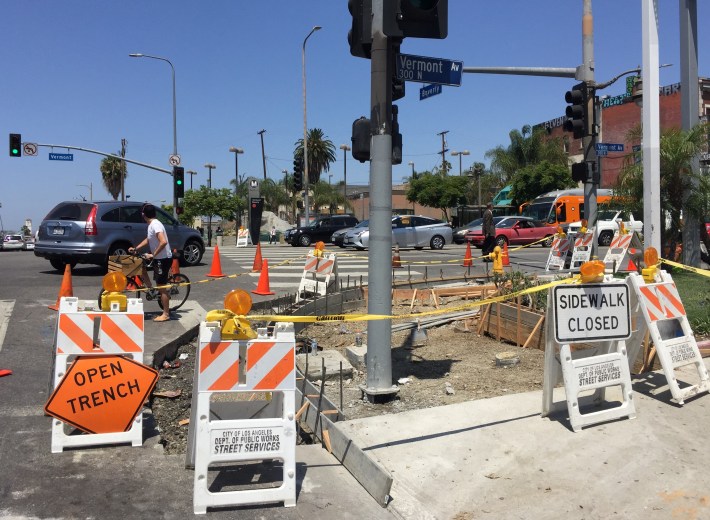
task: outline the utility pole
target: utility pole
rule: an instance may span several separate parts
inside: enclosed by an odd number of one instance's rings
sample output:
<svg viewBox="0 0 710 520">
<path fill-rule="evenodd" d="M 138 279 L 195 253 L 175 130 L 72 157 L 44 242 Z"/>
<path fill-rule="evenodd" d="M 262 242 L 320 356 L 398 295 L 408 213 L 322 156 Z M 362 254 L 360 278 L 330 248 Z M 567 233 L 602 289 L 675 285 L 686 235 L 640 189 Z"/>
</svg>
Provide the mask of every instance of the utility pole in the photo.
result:
<svg viewBox="0 0 710 520">
<path fill-rule="evenodd" d="M 263 164 L 263 177 L 265 181 L 267 177 L 266 167 L 265 156 L 264 144 L 264 140 L 263 135 L 266 131 L 267 130 L 263 129 L 257 132 L 260 136 L 261 140 L 262 160 Z"/>
<path fill-rule="evenodd" d="M 446 144 L 445 135 L 450 131 L 446 130 L 448 131 L 443 131 L 439 133 L 436 134 L 440 136 L 441 136 L 442 145 L 442 149 L 440 153 L 442 157 L 442 171 L 444 174 L 448 173 L 446 167 L 445 153 L 449 150 L 446 148 Z"/>
<path fill-rule="evenodd" d="M 126 166 L 125 158 L 126 150 L 126 146 L 127 142 L 125 138 L 121 138 L 121 158 L 122 156 L 121 165 L 121 200 L 125 202 L 125 188 Z"/>
<path fill-rule="evenodd" d="M 599 179 L 601 172 L 596 169 L 597 158 L 595 146 L 597 138 L 596 133 L 596 119 L 593 114 L 596 114 L 595 89 L 591 89 L 592 95 L 589 96 L 587 113 L 589 114 L 585 135 L 582 139 L 584 154 L 584 161 L 587 167 L 587 176 L 584 186 L 584 213 L 589 227 L 594 226 L 597 218 L 597 189 L 599 185 Z M 580 72 L 579 79 L 585 83 L 587 87 L 594 85 L 594 46 L 593 31 L 592 0 L 584 0 L 582 24 L 583 50 L 583 61 Z M 593 253 L 596 248 L 596 238 L 592 241 Z"/>
</svg>

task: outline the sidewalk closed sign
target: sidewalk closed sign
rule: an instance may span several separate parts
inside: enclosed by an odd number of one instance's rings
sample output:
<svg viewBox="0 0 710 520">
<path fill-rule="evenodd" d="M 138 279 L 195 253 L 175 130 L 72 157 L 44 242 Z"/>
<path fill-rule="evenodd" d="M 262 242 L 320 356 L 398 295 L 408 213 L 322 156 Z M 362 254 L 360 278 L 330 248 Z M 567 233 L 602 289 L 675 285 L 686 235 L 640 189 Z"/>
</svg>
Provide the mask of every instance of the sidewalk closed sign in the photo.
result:
<svg viewBox="0 0 710 520">
<path fill-rule="evenodd" d="M 62 421 L 72 425 L 88 433 L 110 433 L 129 431 L 134 420 L 157 381 L 158 375 L 157 371 L 132 359 L 116 355 L 104 356 L 79 356 L 70 367 L 45 406 L 46 413 Z"/>
<path fill-rule="evenodd" d="M 631 334 L 629 299 L 629 290 L 627 285 L 623 283 L 605 283 L 601 284 L 561 285 L 553 287 L 552 295 L 554 304 L 555 338 L 558 343 L 564 343 L 590 341 L 597 341 L 629 338 Z"/>
</svg>

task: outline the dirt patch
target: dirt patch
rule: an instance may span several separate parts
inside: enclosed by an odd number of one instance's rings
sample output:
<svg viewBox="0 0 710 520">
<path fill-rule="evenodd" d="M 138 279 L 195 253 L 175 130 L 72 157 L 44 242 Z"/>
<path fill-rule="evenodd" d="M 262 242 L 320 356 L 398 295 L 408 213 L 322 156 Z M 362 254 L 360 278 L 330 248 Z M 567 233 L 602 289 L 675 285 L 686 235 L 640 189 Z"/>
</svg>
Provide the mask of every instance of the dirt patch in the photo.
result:
<svg viewBox="0 0 710 520">
<path fill-rule="evenodd" d="M 342 395 L 343 411 L 347 419 L 394 413 L 542 389 L 544 352 L 534 349 L 523 349 L 476 333 L 477 319 L 468 322 L 458 321 L 426 330 L 427 340 L 422 346 L 411 346 L 410 331 L 392 333 L 392 380 L 400 389 L 395 398 L 385 404 L 373 404 L 363 397 L 360 387 L 366 384 L 365 368 L 355 369 L 353 376 L 344 378 Z M 185 453 L 188 427 L 184 420 L 189 419 L 196 346 L 193 342 L 178 348 L 179 366 L 163 368 L 152 399 L 152 408 L 167 453 Z M 367 324 L 363 322 L 347 322 L 342 324 L 316 323 L 307 327 L 298 336 L 307 343 L 315 339 L 319 349 L 333 349 L 345 356 L 345 348 L 355 344 L 357 334 L 367 344 Z M 340 383 L 337 379 L 326 382 L 325 393 L 337 406 L 341 402 Z M 497 364 L 496 355 L 509 352 L 520 360 L 515 364 L 504 354 Z M 407 307 L 393 308 L 393 314 L 403 314 L 410 311 Z M 454 300 L 441 306 L 461 304 L 459 300 Z"/>
</svg>

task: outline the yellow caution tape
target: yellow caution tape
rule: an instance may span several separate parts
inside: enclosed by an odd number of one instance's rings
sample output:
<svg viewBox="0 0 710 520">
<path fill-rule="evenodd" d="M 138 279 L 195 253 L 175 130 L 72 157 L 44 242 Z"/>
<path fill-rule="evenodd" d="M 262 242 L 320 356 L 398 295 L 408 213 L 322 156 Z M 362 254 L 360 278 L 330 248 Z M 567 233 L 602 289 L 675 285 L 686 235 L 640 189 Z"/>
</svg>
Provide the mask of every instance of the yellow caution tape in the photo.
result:
<svg viewBox="0 0 710 520">
<path fill-rule="evenodd" d="M 364 321 L 384 320 L 411 319 L 466 310 L 492 303 L 500 302 L 516 298 L 520 296 L 543 291 L 560 284 L 580 283 L 579 275 L 569 278 L 554 281 L 541 285 L 524 289 L 516 292 L 489 298 L 452 307 L 423 312 L 398 315 L 348 314 L 334 314 L 315 316 L 271 315 L 258 315 L 246 316 L 247 319 L 255 321 L 289 322 L 304 323 L 329 322 Z"/>
<path fill-rule="evenodd" d="M 659 260 L 663 263 L 679 268 L 699 274 L 703 276 L 710 277 L 710 270 L 707 270 L 685 265 L 680 263 L 675 262 L 667 259 L 662 258 Z"/>
</svg>

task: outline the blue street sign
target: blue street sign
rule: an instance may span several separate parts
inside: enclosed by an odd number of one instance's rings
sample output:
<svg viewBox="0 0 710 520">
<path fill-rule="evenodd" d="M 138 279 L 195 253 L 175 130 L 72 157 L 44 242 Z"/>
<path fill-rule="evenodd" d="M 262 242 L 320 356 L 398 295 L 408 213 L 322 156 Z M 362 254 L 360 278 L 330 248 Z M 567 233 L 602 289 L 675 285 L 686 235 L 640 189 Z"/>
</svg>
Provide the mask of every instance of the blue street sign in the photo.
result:
<svg viewBox="0 0 710 520">
<path fill-rule="evenodd" d="M 595 147 L 597 152 L 624 152 L 624 144 L 610 143 L 596 143 Z"/>
<path fill-rule="evenodd" d="M 397 78 L 407 81 L 456 86 L 460 86 L 463 69 L 463 62 L 443 59 L 402 54 L 398 54 L 396 58 L 397 66 Z"/>
<path fill-rule="evenodd" d="M 442 86 L 438 84 L 434 84 L 430 85 L 426 85 L 420 89 L 420 100 L 423 100 L 434 95 L 440 94 L 442 91 Z"/>
<path fill-rule="evenodd" d="M 73 161 L 73 154 L 65 153 L 67 154 L 55 153 L 49 153 L 49 160 L 68 161 Z"/>
</svg>

